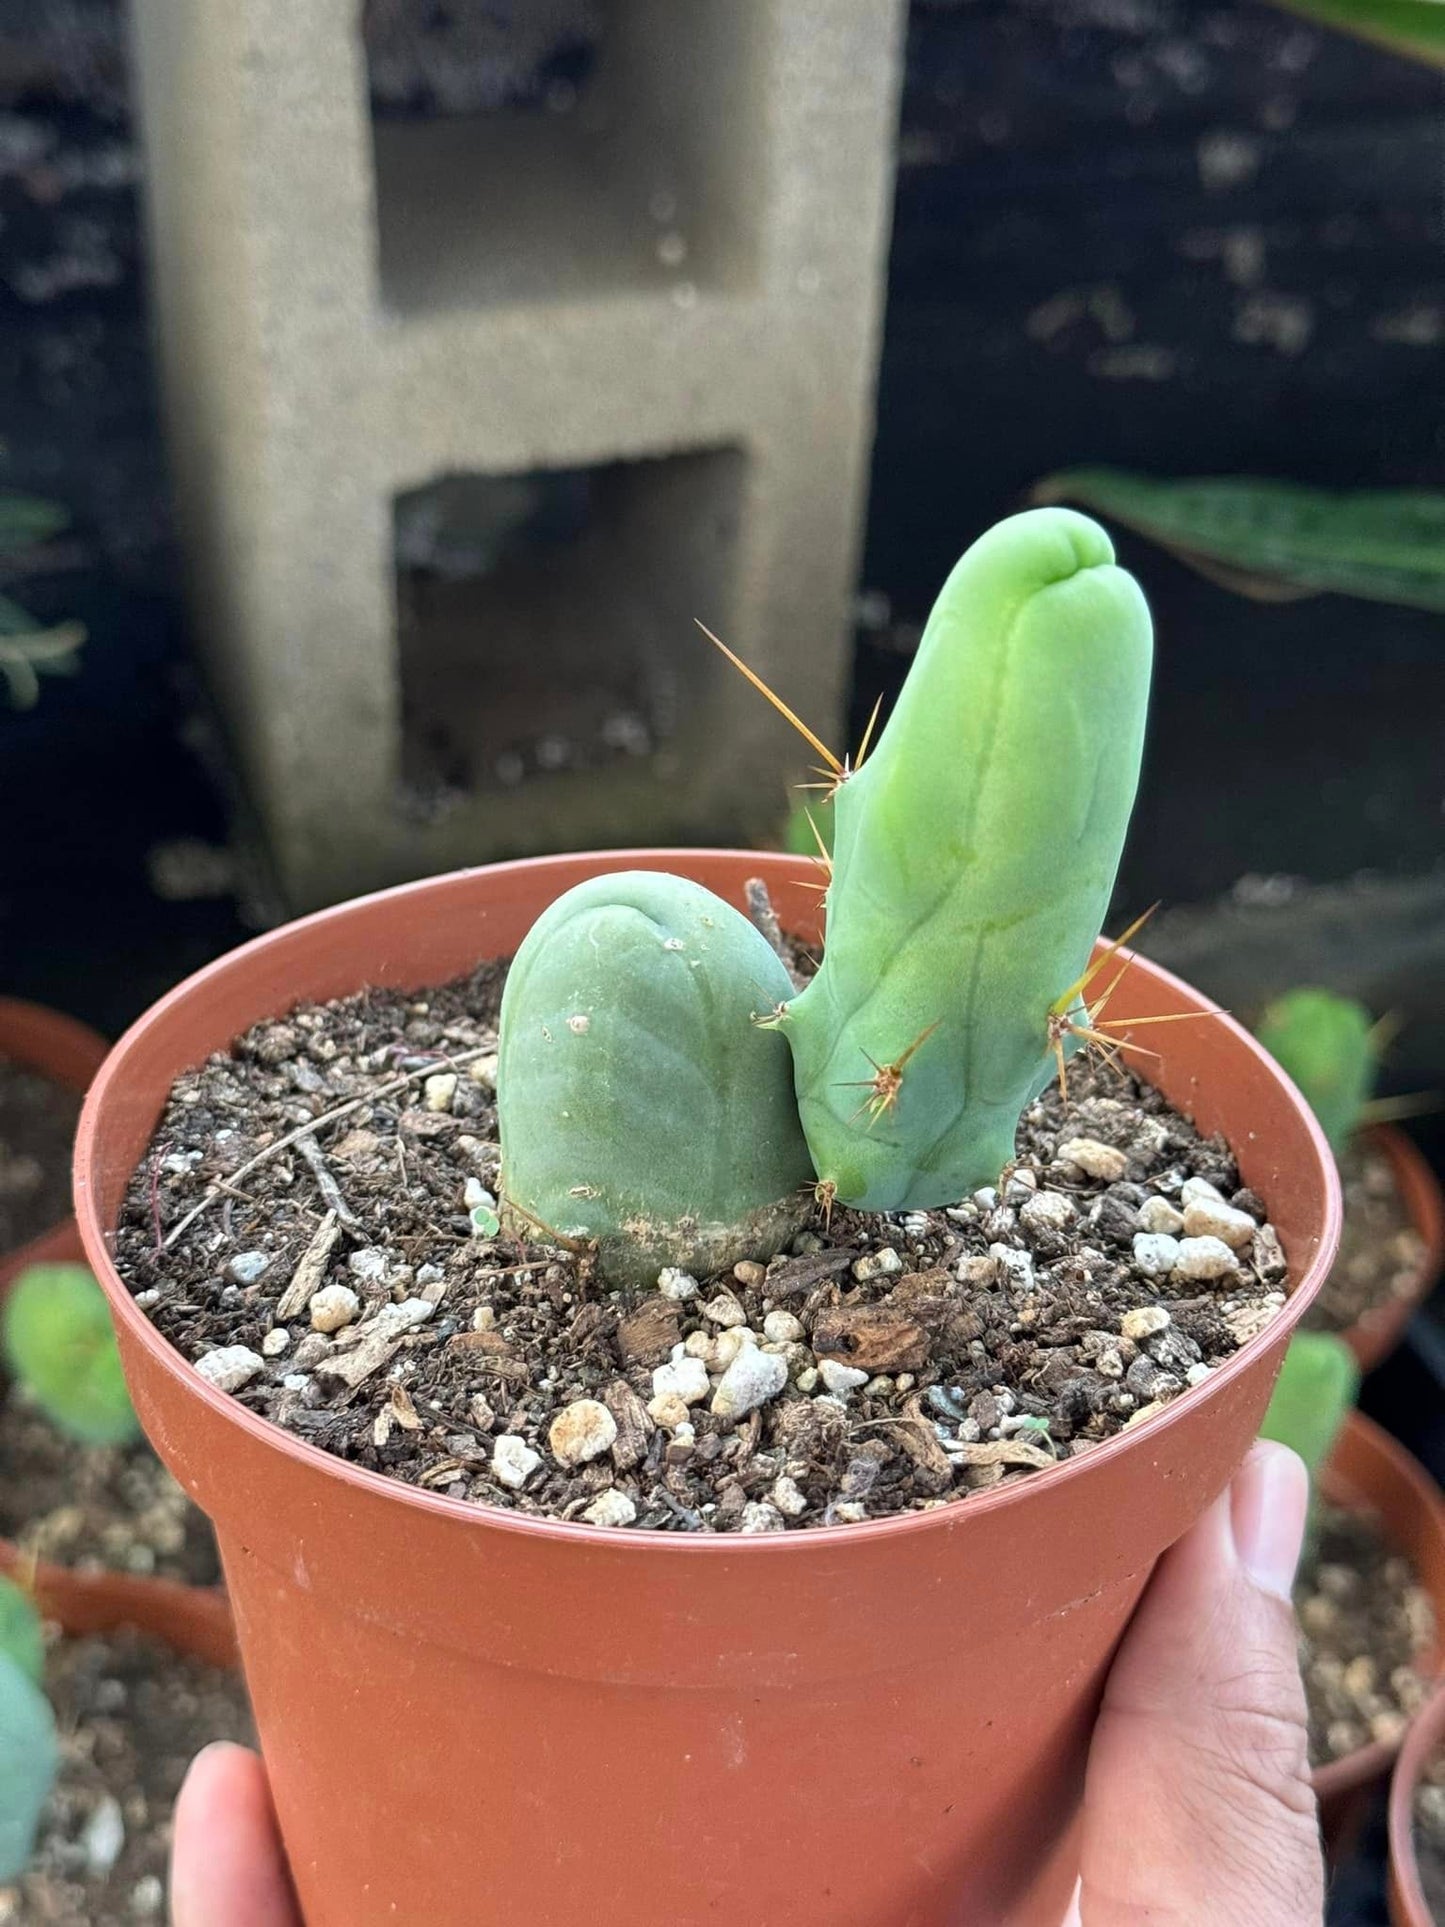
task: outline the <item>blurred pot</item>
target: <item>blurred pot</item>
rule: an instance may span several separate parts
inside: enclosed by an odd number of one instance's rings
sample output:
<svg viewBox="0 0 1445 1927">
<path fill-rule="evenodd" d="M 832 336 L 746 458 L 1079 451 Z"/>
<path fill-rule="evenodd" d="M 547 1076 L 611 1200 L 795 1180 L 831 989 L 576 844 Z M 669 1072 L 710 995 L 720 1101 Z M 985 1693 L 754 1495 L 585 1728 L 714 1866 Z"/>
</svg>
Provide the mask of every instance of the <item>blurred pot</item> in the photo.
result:
<svg viewBox="0 0 1445 1927">
<path fill-rule="evenodd" d="M 1381 1123 L 1367 1128 L 1366 1141 L 1388 1161 L 1411 1224 L 1424 1245 L 1420 1262 L 1406 1289 L 1367 1311 L 1340 1334 L 1354 1353 L 1363 1374 L 1375 1368 L 1397 1347 L 1413 1314 L 1429 1295 L 1445 1266 L 1445 1199 L 1438 1178 L 1410 1137 L 1396 1126 Z"/>
<path fill-rule="evenodd" d="M 1346 1510 L 1376 1517 L 1390 1546 L 1411 1560 L 1431 1601 L 1436 1621 L 1436 1641 L 1421 1663 L 1429 1677 L 1441 1672 L 1445 1655 L 1445 1498 L 1429 1475 L 1397 1441 L 1358 1410 L 1351 1413 L 1320 1476 L 1320 1491 L 1327 1501 Z M 1322 1830 L 1333 1859 L 1343 1856 L 1363 1820 L 1375 1788 L 1385 1778 L 1401 1744 L 1374 1742 L 1315 1770 L 1312 1779 L 1320 1805 Z"/>
<path fill-rule="evenodd" d="M 1424 1707 L 1407 1734 L 1391 1780 L 1388 1813 L 1389 1860 L 1388 1878 L 1390 1914 L 1393 1927 L 1441 1927 L 1426 1901 L 1420 1879 L 1414 1839 L 1414 1798 L 1428 1759 L 1445 1737 L 1445 1689 L 1440 1689 Z"/>
<path fill-rule="evenodd" d="M 83 1096 L 109 1047 L 98 1034 L 74 1018 L 27 1001 L 0 997 L 0 1058 L 8 1058 Z M 73 1217 L 65 1217 L 22 1245 L 0 1253 L 0 1292 L 31 1264 L 83 1257 Z"/>
</svg>

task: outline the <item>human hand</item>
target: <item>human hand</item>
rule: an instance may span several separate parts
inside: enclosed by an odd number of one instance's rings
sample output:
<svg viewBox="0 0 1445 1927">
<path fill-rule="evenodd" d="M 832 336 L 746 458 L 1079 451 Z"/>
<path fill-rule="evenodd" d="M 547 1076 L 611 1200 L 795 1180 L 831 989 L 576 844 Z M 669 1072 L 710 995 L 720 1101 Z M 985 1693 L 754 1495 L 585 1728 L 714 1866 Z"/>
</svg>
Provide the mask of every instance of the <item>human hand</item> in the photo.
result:
<svg viewBox="0 0 1445 1927">
<path fill-rule="evenodd" d="M 1323 1907 L 1322 1862 L 1306 1752 L 1305 1710 L 1289 1596 L 1308 1504 L 1308 1481 L 1298 1457 L 1279 1445 L 1257 1444 L 1230 1489 L 1159 1565 L 1112 1667 L 1088 1762 L 1079 1893 L 1063 1927 L 1320 1927 Z M 172 1927 L 301 1927 L 261 1763 L 242 1748 L 216 1745 L 195 1761 L 177 1807 L 172 1877 Z"/>
</svg>

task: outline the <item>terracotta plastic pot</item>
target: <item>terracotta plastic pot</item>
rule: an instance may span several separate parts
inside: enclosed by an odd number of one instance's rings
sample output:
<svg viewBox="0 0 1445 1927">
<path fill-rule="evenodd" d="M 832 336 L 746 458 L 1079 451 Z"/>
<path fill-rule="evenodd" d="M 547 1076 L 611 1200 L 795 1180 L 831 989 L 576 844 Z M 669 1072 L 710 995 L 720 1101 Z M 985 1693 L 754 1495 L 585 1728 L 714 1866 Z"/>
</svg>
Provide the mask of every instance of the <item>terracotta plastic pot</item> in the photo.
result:
<svg viewBox="0 0 1445 1927">
<path fill-rule="evenodd" d="M 1388 1160 L 1412 1225 L 1424 1244 L 1423 1254 L 1408 1289 L 1366 1312 L 1340 1335 L 1351 1347 L 1363 1373 L 1374 1369 L 1397 1347 L 1414 1312 L 1430 1293 L 1445 1267 L 1445 1201 L 1438 1178 L 1410 1137 L 1394 1125 L 1381 1124 L 1370 1127 L 1366 1134 L 1369 1144 Z"/>
<path fill-rule="evenodd" d="M 421 988 L 512 951 L 544 907 L 578 880 L 627 866 L 682 871 L 741 906 L 745 878 L 764 875 L 786 926 L 816 936 L 817 872 L 803 859 L 757 853 L 645 851 L 533 860 L 432 879 L 323 912 L 257 939 L 174 990 L 124 1037 L 93 1087 L 78 1137 L 75 1197 L 87 1250 L 112 1299 L 133 1397 L 158 1451 L 216 1524 L 244 1664 L 293 1869 L 309 1927 L 416 1921 L 431 1927 L 693 1927 L 725 1919 L 765 1927 L 1058 1927 L 1072 1887 L 1084 1753 L 1107 1664 L 1155 1561 L 1225 1486 L 1257 1432 L 1288 1334 L 1317 1289 L 1338 1241 L 1339 1195 L 1332 1157 L 1298 1094 L 1244 1030 L 1220 1016 L 1148 1029 L 1152 1073 L 1172 1100 L 1234 1145 L 1245 1181 L 1265 1197 L 1291 1263 L 1291 1301 L 1264 1334 L 1153 1420 L 1051 1470 L 940 1510 L 802 1534 L 677 1536 L 549 1522 L 454 1501 L 347 1465 L 265 1422 L 200 1379 L 136 1308 L 110 1262 L 109 1234 L 175 1076 L 262 1018 L 376 983 Z M 1148 963 L 1135 962 L 1110 1003 L 1115 1017 L 1207 1010 L 1197 993 Z"/>
<path fill-rule="evenodd" d="M 50 1078 L 54 1082 L 83 1095 L 110 1048 L 99 1034 L 77 1020 L 28 1001 L 0 997 L 0 1055 Z M 0 1253 L 0 1292 L 30 1264 L 82 1257 L 74 1220 L 68 1216 L 19 1247 Z"/>
<path fill-rule="evenodd" d="M 60 1624 L 69 1634 L 90 1634 L 128 1625 L 155 1634 L 180 1650 L 216 1666 L 235 1666 L 238 1655 L 234 1628 L 225 1595 L 219 1588 L 193 1586 L 170 1580 L 104 1571 L 80 1571 L 48 1562 L 32 1560 L 9 1541 L 0 1541 L 0 1572 L 19 1581 L 34 1598 L 43 1616 Z"/>
<path fill-rule="evenodd" d="M 1420 1662 L 1429 1676 L 1445 1669 L 1445 1497 L 1425 1470 L 1391 1435 L 1358 1411 L 1351 1414 L 1320 1477 L 1320 1491 L 1331 1504 L 1376 1516 L 1391 1547 L 1410 1558 L 1433 1605 L 1438 1638 Z M 1400 1747 L 1374 1742 L 1316 1770 L 1312 1779 L 1320 1803 L 1322 1830 L 1334 1856 L 1342 1855 L 1367 1811 L 1374 1790 L 1385 1777 Z"/>
<path fill-rule="evenodd" d="M 1420 1880 L 1414 1840 L 1413 1810 L 1415 1794 L 1430 1756 L 1445 1737 L 1445 1687 L 1436 1693 L 1414 1721 L 1402 1747 L 1391 1781 L 1388 1814 L 1389 1861 L 1388 1878 L 1390 1913 L 1394 1927 L 1441 1927 L 1426 1902 Z"/>
</svg>

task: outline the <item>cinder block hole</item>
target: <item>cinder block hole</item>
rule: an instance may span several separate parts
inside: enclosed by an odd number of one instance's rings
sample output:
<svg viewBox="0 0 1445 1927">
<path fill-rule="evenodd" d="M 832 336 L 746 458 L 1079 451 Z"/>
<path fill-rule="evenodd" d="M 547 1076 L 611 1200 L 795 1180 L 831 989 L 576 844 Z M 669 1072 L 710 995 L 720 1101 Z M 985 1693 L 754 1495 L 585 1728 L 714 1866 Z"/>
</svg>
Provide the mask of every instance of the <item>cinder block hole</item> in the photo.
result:
<svg viewBox="0 0 1445 1927">
<path fill-rule="evenodd" d="M 404 802 L 409 814 L 435 819 L 468 795 L 622 767 L 629 777 L 677 778 L 687 736 L 705 729 L 708 690 L 714 686 L 720 659 L 697 629 L 695 618 L 727 636 L 746 463 L 742 450 L 725 448 L 678 456 L 507 476 L 449 475 L 397 497 L 394 507 L 403 721 Z"/>
<path fill-rule="evenodd" d="M 431 0 L 365 0 L 362 16 L 371 87 L 380 288 L 385 306 L 405 314 L 535 300 L 574 300 L 606 292 L 656 290 L 686 308 L 704 288 L 745 286 L 755 269 L 755 216 L 767 189 L 763 70 L 768 0 Z"/>
</svg>

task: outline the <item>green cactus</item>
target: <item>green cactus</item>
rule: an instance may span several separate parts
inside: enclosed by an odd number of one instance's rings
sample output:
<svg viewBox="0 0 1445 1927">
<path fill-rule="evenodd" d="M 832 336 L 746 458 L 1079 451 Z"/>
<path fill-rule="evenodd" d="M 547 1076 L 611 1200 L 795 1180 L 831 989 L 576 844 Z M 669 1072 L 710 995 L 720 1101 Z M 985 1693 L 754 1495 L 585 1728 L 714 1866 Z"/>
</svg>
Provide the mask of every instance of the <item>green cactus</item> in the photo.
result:
<svg viewBox="0 0 1445 1927">
<path fill-rule="evenodd" d="M 6 1302 L 0 1334 L 8 1367 L 58 1426 L 82 1442 L 95 1445 L 125 1444 L 138 1436 L 139 1427 L 127 1393 L 108 1307 L 99 1285 L 85 1266 L 61 1263 L 32 1266 L 17 1280 Z"/>
<path fill-rule="evenodd" d="M 1360 1003 L 1321 988 L 1303 987 L 1290 991 L 1268 1006 L 1257 1025 L 1258 1039 L 1296 1083 L 1317 1118 L 1332 1148 L 1339 1153 L 1358 1127 L 1373 1090 L 1378 1064 L 1377 1030 L 1371 1015 Z"/>
<path fill-rule="evenodd" d="M 793 994 L 783 963 L 745 917 L 702 887 L 670 875 L 636 871 L 587 881 L 554 902 L 529 932 L 509 972 L 501 1011 L 498 1079 L 505 1222 L 519 1233 L 538 1227 L 597 1243 L 601 1270 L 612 1282 L 644 1287 L 667 1265 L 706 1272 L 777 1250 L 801 1223 L 812 1173 L 794 1102 L 788 1050 L 776 1032 L 757 1022 Z"/>
<path fill-rule="evenodd" d="M 1141 593 L 1097 525 L 1071 510 L 1045 509 L 1014 516 L 984 535 L 957 564 L 936 603 L 900 698 L 871 758 L 838 789 L 825 957 L 817 976 L 791 1004 L 783 1027 L 794 1053 L 799 1108 L 818 1175 L 844 1202 L 876 1210 L 945 1205 L 995 1178 L 1012 1154 L 1019 1114 L 1049 1079 L 1072 1023 L 1088 1025 L 1078 990 L 1111 893 L 1137 783 L 1151 665 L 1151 622 Z"/>
<path fill-rule="evenodd" d="M 646 1283 L 664 1263 L 705 1270 L 774 1251 L 799 1219 L 799 1188 L 813 1178 L 822 1197 L 873 1210 L 940 1206 L 994 1179 L 1012 1154 L 1020 1112 L 1101 1018 L 1085 1001 L 1092 949 L 1109 899 L 1137 782 L 1151 663 L 1151 627 L 1142 595 L 1095 523 L 1057 507 L 1016 516 L 982 537 L 955 568 L 936 605 L 900 700 L 873 754 L 857 772 L 838 771 L 825 961 L 800 995 L 766 942 L 738 913 L 698 886 L 648 874 L 596 879 L 561 898 L 529 933 L 510 972 L 501 1015 L 499 1099 L 506 1218 L 597 1242 L 605 1274 Z"/>
<path fill-rule="evenodd" d="M 1360 1371 L 1351 1349 L 1336 1334 L 1304 1331 L 1292 1336 L 1259 1435 L 1289 1446 L 1303 1459 L 1313 1480 L 1328 1457 L 1348 1413 L 1353 1408 L 1359 1387 Z"/>
<path fill-rule="evenodd" d="M 18 1879 L 30 1856 L 38 1823 L 59 1766 L 59 1750 L 52 1710 L 38 1684 L 44 1652 L 39 1621 L 31 1602 L 10 1581 L 0 1579 L 0 1884 Z"/>
</svg>

